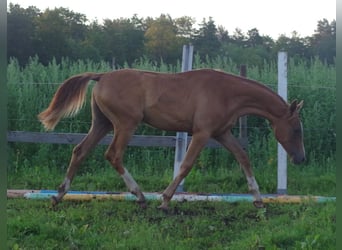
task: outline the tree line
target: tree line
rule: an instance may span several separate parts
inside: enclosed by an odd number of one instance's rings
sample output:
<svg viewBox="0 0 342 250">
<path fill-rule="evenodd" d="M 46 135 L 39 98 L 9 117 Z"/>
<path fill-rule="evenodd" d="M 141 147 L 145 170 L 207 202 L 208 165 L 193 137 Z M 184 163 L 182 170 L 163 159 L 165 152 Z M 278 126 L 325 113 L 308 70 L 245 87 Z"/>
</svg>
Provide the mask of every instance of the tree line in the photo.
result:
<svg viewBox="0 0 342 250">
<path fill-rule="evenodd" d="M 7 50 L 8 58 L 15 57 L 21 65 L 25 65 L 30 58 L 37 55 L 43 64 L 47 64 L 53 59 L 60 61 L 64 58 L 68 58 L 72 60 L 83 59 L 90 59 L 94 61 L 107 61 L 118 67 L 131 64 L 141 57 L 146 57 L 150 60 L 175 65 L 179 60 L 183 44 L 193 44 L 195 52 L 204 60 L 221 56 L 227 57 L 239 64 L 248 64 L 262 66 L 265 62 L 269 62 L 275 58 L 278 51 L 283 50 L 287 51 L 292 58 L 309 61 L 315 57 L 329 64 L 335 64 L 336 48 L 336 21 L 319 20 L 314 34 L 307 37 L 301 37 L 295 30 L 291 36 L 281 35 L 275 40 L 269 36 L 260 34 L 257 28 L 249 29 L 246 34 L 240 29 L 236 28 L 232 33 L 220 25 L 216 25 L 214 18 L 203 19 L 196 29 L 195 18 L 187 16 L 173 18 L 167 14 L 163 14 L 155 18 L 150 17 L 142 18 L 136 15 L 130 18 L 104 19 L 101 24 L 97 20 L 89 21 L 86 15 L 64 8 L 47 9 L 43 11 L 33 6 L 23 8 L 17 4 L 10 4 L 7 14 L 8 46 Z"/>
</svg>

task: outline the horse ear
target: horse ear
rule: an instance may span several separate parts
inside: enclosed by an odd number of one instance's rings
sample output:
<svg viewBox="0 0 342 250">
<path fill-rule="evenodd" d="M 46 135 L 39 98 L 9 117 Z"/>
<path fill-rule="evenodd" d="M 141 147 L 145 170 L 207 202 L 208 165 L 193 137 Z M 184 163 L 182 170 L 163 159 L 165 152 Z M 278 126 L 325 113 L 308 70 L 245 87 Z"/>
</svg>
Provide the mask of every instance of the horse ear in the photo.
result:
<svg viewBox="0 0 342 250">
<path fill-rule="evenodd" d="M 302 100 L 298 103 L 297 99 L 296 101 L 295 99 L 290 105 L 289 109 L 290 111 L 291 116 L 295 111 L 299 112 L 303 105 L 303 100 Z"/>
<path fill-rule="evenodd" d="M 299 112 L 303 106 L 304 101 L 302 99 L 299 103 L 298 105 L 297 103 L 297 109 L 296 107 L 297 112 Z"/>
<path fill-rule="evenodd" d="M 294 100 L 290 105 L 289 110 L 291 115 L 296 111 L 297 107 L 297 100 Z"/>
</svg>

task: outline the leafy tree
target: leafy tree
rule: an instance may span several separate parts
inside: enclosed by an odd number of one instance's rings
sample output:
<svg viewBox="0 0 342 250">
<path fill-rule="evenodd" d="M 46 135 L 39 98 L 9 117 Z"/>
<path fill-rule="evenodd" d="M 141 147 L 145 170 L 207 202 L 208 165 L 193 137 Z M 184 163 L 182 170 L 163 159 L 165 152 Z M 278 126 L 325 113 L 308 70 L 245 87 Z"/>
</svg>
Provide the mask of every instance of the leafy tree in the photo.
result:
<svg viewBox="0 0 342 250">
<path fill-rule="evenodd" d="M 174 20 L 174 24 L 176 25 L 177 29 L 177 36 L 189 39 L 193 37 L 195 33 L 193 26 L 195 23 L 195 19 L 191 17 L 187 16 L 183 16 Z"/>
<path fill-rule="evenodd" d="M 67 57 L 76 58 L 80 56 L 79 52 L 80 42 L 82 42 L 85 36 L 86 30 L 85 22 L 87 21 L 85 15 L 73 12 L 65 8 L 56 8 L 52 10 L 48 9 L 37 18 L 36 35 L 37 37 L 35 47 L 37 53 L 40 59 L 44 64 L 50 61 L 53 57 L 60 61 L 62 57 Z"/>
<path fill-rule="evenodd" d="M 218 30 L 213 19 L 210 16 L 208 22 L 204 19 L 198 31 L 193 40 L 194 48 L 194 49 L 201 57 L 205 57 L 207 56 L 211 58 L 215 57 L 218 53 L 219 50 L 221 46 L 221 44 L 218 37 Z"/>
<path fill-rule="evenodd" d="M 221 48 L 220 55 L 229 57 L 233 61 L 238 64 L 243 64 L 256 65 L 260 67 L 266 62 L 272 59 L 274 55 L 273 51 L 274 43 L 271 37 L 267 36 L 261 36 L 256 28 L 252 29 L 248 31 L 246 36 L 241 30 L 237 28 L 234 32 L 233 36 L 225 39 L 222 43 Z"/>
<path fill-rule="evenodd" d="M 298 61 L 299 59 L 308 58 L 308 59 L 312 57 L 312 55 L 308 47 L 308 40 L 309 39 L 300 37 L 296 31 L 292 32 L 292 37 L 288 37 L 284 35 L 281 35 L 278 39 L 275 46 L 275 53 L 278 51 L 283 50 L 288 52 L 289 56 L 290 56 L 296 60 L 294 61 Z"/>
<path fill-rule="evenodd" d="M 99 61 L 107 59 L 106 56 L 105 49 L 107 41 L 106 41 L 103 29 L 103 26 L 99 24 L 97 20 L 95 20 L 88 25 L 87 30 L 84 41 L 81 42 L 80 54 L 82 59 L 91 59 L 95 61 Z"/>
<path fill-rule="evenodd" d="M 240 46 L 244 47 L 246 46 L 246 42 L 248 38 L 245 35 L 242 31 L 241 29 L 237 28 L 236 28 L 233 34 L 232 38 L 232 42 L 239 45 Z"/>
<path fill-rule="evenodd" d="M 223 44 L 221 43 L 226 43 L 231 41 L 231 37 L 230 39 L 228 31 L 223 27 L 223 26 L 219 25 L 218 28 L 217 36 L 220 43 Z"/>
<path fill-rule="evenodd" d="M 145 33 L 145 46 L 146 52 L 150 55 L 152 59 L 159 61 L 161 59 L 167 62 L 171 62 L 175 63 L 180 54 L 180 47 L 182 46 L 181 42 L 182 40 L 177 38 L 178 32 L 177 34 L 178 29 L 171 17 L 167 15 L 162 14 L 160 17 L 154 20 L 149 19 L 148 23 L 148 27 Z"/>
<path fill-rule="evenodd" d="M 46 64 L 54 57 L 58 63 L 63 57 L 67 57 L 71 60 L 88 59 L 96 61 L 104 60 L 111 62 L 114 57 L 116 66 L 133 65 L 138 58 L 147 58 L 158 62 L 162 59 L 164 63 L 175 65 L 180 58 L 182 45 L 190 42 L 194 45 L 195 53 L 199 53 L 200 59 L 215 58 L 219 55 L 226 57 L 238 64 L 246 64 L 262 66 L 266 61 L 275 60 L 278 50 L 286 50 L 293 59 L 306 59 L 309 63 L 313 57 L 317 56 L 322 60 L 334 65 L 336 54 L 336 20 L 330 22 L 326 19 L 318 21 L 317 28 L 313 36 L 302 38 L 294 31 L 290 37 L 283 35 L 275 40 L 268 36 L 261 36 L 257 28 L 249 29 L 245 35 L 241 29 L 236 28 L 231 36 L 223 26 L 217 26 L 212 18 L 204 19 L 197 29 L 193 28 L 196 20 L 188 16 L 172 19 L 170 15 L 163 14 L 156 18 L 139 18 L 136 14 L 132 18 L 108 19 L 100 24 L 96 20 L 88 24 L 85 14 L 76 13 L 65 8 L 47 9 L 43 12 L 32 6 L 25 9 L 16 4 L 10 4 L 8 14 L 8 58 L 16 57 L 21 65 L 26 64 L 30 57 L 37 55 L 41 63 Z"/>
<path fill-rule="evenodd" d="M 104 59 L 110 61 L 115 58 L 115 63 L 121 66 L 126 62 L 130 63 L 134 61 L 137 57 L 142 56 L 144 47 L 144 32 L 139 25 L 138 20 L 134 19 L 120 18 L 121 19 L 110 20 L 108 19 L 104 20 L 103 29 L 103 34 L 100 35 L 104 41 L 101 41 Z"/>
<path fill-rule="evenodd" d="M 247 32 L 248 37 L 247 41 L 247 45 L 251 47 L 255 47 L 261 45 L 263 45 L 263 39 L 260 35 L 258 29 L 254 28 Z"/>
<path fill-rule="evenodd" d="M 327 19 L 323 19 L 323 20 L 318 21 L 317 28 L 315 31 L 316 32 L 313 36 L 311 40 L 311 44 L 313 51 L 313 53 L 319 56 L 319 57 L 322 61 L 326 61 L 330 64 L 334 63 L 334 62 L 336 55 L 336 20 L 333 20 L 330 24 Z"/>
<path fill-rule="evenodd" d="M 15 57 L 22 65 L 26 63 L 29 57 L 35 54 L 34 40 L 34 36 L 36 28 L 36 20 L 39 16 L 41 14 L 40 10 L 35 7 L 31 6 L 26 9 L 22 8 L 17 4 L 10 3 L 9 7 L 9 11 L 7 14 L 7 23 L 8 27 L 7 30 L 8 41 L 8 45 L 7 49 L 9 57 Z"/>
</svg>

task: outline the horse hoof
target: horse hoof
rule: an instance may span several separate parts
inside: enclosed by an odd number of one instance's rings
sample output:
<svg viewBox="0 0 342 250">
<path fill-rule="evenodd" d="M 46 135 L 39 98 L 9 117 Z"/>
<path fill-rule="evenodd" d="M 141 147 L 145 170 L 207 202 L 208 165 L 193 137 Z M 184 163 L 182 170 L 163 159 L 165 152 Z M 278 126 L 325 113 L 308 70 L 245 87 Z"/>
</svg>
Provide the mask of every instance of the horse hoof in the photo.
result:
<svg viewBox="0 0 342 250">
<path fill-rule="evenodd" d="M 147 208 L 147 205 L 145 201 L 139 201 L 137 202 L 140 207 L 140 208 L 145 209 Z"/>
<path fill-rule="evenodd" d="M 159 205 L 161 206 L 158 206 L 158 209 L 166 213 L 169 211 L 168 207 L 163 205 Z"/>
<path fill-rule="evenodd" d="M 260 200 L 261 201 L 253 201 L 253 205 L 257 208 L 265 208 L 265 207 L 264 203 Z"/>
<path fill-rule="evenodd" d="M 59 201 L 56 196 L 52 196 L 51 199 L 51 203 L 53 207 L 56 207 L 59 202 Z"/>
</svg>

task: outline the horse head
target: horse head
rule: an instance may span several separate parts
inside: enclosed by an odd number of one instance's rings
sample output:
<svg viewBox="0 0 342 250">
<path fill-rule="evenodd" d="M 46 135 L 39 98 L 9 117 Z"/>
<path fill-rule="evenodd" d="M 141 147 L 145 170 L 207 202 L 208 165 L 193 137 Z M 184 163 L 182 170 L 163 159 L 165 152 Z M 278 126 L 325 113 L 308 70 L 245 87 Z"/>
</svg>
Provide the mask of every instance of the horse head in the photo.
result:
<svg viewBox="0 0 342 250">
<path fill-rule="evenodd" d="M 287 110 L 284 116 L 283 116 L 272 125 L 276 138 L 286 151 L 294 164 L 299 164 L 305 162 L 305 152 L 303 140 L 303 129 L 302 124 L 299 117 L 299 112 L 303 105 L 303 101 L 298 103 L 296 99 L 289 105 Z"/>
</svg>

